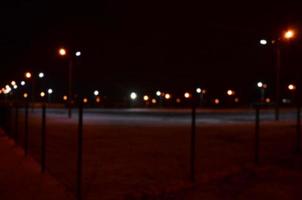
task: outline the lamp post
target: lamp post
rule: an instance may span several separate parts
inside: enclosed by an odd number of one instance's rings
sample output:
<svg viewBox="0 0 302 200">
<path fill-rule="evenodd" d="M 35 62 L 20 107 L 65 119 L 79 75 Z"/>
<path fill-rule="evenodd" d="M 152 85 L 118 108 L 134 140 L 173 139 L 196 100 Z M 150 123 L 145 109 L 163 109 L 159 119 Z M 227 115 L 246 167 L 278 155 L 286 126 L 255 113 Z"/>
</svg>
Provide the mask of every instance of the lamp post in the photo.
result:
<svg viewBox="0 0 302 200">
<path fill-rule="evenodd" d="M 53 89 L 49 88 L 47 91 L 48 95 L 48 103 L 51 103 L 51 96 L 53 93 Z"/>
<path fill-rule="evenodd" d="M 73 71 L 73 57 L 66 52 L 68 51 L 64 48 L 60 48 L 58 51 L 59 55 L 63 57 L 67 56 L 69 61 L 68 68 L 68 103 L 67 101 L 68 107 L 68 117 L 71 118 L 72 116 L 72 112 L 73 91 L 73 79 L 72 75 Z M 81 56 L 81 52 L 80 51 L 76 51 L 78 52 L 75 52 L 75 56 L 77 57 Z"/>
<path fill-rule="evenodd" d="M 275 120 L 277 121 L 279 120 L 279 116 L 280 98 L 280 79 L 281 61 L 281 45 L 283 41 L 289 41 L 294 38 L 296 33 L 295 32 L 295 31 L 290 29 L 286 31 L 276 40 L 271 41 L 272 45 L 273 43 L 275 47 L 276 61 L 276 68 L 275 87 Z M 264 39 L 262 39 L 261 41 L 260 39 L 260 44 L 264 46 L 268 44 L 268 41 Z"/>
<path fill-rule="evenodd" d="M 266 84 L 262 82 L 258 82 L 257 85 L 258 88 L 260 88 L 260 102 L 263 103 L 265 102 L 265 91 L 267 88 L 267 84 Z"/>
</svg>

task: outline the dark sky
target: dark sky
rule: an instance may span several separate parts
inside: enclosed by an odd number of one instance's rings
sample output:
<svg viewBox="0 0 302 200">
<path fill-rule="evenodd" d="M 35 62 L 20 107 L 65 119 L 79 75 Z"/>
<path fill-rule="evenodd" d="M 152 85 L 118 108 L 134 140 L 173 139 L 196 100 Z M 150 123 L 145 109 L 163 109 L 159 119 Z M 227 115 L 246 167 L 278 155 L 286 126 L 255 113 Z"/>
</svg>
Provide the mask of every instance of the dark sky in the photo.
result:
<svg viewBox="0 0 302 200">
<path fill-rule="evenodd" d="M 76 63 L 77 83 L 92 88 L 94 84 L 98 87 L 137 88 L 141 87 L 150 88 L 160 87 L 173 88 L 177 87 L 181 89 L 196 84 L 217 88 L 230 87 L 243 90 L 259 79 L 265 80 L 269 82 L 273 79 L 274 60 L 273 49 L 269 47 L 265 48 L 258 45 L 259 39 L 276 37 L 280 31 L 289 27 L 299 28 L 302 24 L 301 7 L 298 3 L 270 1 L 233 2 L 229 1 L 145 1 L 141 0 L 127 1 L 108 0 L 95 2 L 83 1 L 79 2 L 59 0 L 47 1 L 37 1 L 33 0 L 23 1 L 10 0 L 8 4 L 2 4 L 0 8 L 0 23 L 1 83 L 11 79 L 17 79 L 26 70 L 44 71 L 49 74 L 50 80 L 55 80 L 55 85 L 64 84 L 63 80 L 67 75 L 67 63 L 56 55 L 57 47 L 64 46 L 74 51 L 80 49 L 84 54 Z M 284 53 L 286 69 L 284 73 L 284 79 L 291 78 L 301 62 L 293 58 L 300 46 L 296 44 L 291 47 L 285 46 L 284 51 L 288 52 L 292 51 L 291 57 Z"/>
</svg>

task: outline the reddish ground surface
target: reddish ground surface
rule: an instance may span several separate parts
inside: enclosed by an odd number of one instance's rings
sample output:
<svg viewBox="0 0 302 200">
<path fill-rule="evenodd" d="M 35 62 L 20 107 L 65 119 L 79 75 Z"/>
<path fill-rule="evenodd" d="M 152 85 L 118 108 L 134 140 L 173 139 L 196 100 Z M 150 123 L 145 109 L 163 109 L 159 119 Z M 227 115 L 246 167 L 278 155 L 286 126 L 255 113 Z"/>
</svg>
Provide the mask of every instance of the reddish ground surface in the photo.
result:
<svg viewBox="0 0 302 200">
<path fill-rule="evenodd" d="M 197 128 L 196 183 L 193 188 L 189 181 L 190 123 L 163 123 L 159 122 L 131 124 L 114 122 L 109 120 L 105 121 L 102 116 L 91 119 L 88 115 L 84 122 L 83 198 L 88 200 L 99 199 L 186 199 L 190 200 L 197 199 L 299 199 L 302 195 L 301 189 L 302 183 L 302 156 L 293 154 L 295 142 L 295 121 L 269 122 L 261 123 L 260 165 L 254 165 L 254 123 L 198 124 Z M 48 172 L 62 184 L 66 190 L 75 193 L 77 119 L 67 119 L 65 115 L 49 115 L 47 119 L 47 157 L 46 162 Z M 33 158 L 39 161 L 40 147 L 40 116 L 36 114 L 30 114 L 30 151 Z M 20 132 L 19 143 L 23 145 L 23 118 L 20 118 Z M 170 120 L 166 118 L 162 120 Z"/>
<path fill-rule="evenodd" d="M 65 190 L 64 186 L 60 183 L 54 178 L 47 173 L 41 175 L 39 166 L 36 162 L 29 158 L 25 158 L 23 151 L 18 147 L 17 147 L 13 141 L 9 139 L 0 130 L 0 200 L 30 200 L 37 199 L 50 200 L 54 200 L 63 199 L 70 200 L 74 199 L 73 194 Z"/>
</svg>

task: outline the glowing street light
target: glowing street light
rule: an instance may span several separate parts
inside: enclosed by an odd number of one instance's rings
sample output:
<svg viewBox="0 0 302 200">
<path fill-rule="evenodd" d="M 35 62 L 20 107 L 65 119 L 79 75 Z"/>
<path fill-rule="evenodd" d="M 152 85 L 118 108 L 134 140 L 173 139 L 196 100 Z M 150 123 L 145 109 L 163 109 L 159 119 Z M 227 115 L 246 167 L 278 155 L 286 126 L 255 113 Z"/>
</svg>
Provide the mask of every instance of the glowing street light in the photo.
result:
<svg viewBox="0 0 302 200">
<path fill-rule="evenodd" d="M 26 72 L 25 74 L 25 78 L 30 79 L 32 76 L 33 75 L 29 72 Z"/>
<path fill-rule="evenodd" d="M 72 54 L 68 54 L 66 49 L 65 48 L 61 48 L 58 50 L 58 54 L 63 57 L 67 57 L 69 61 L 68 70 L 68 117 L 70 118 L 72 117 L 72 113 L 71 111 L 72 107 L 73 93 L 73 87 L 72 89 L 73 83 L 73 77 L 72 73 L 73 69 L 73 59 L 71 55 Z M 81 52 L 76 50 L 75 55 L 77 57 L 81 56 Z"/>
<path fill-rule="evenodd" d="M 156 96 L 159 96 L 157 97 L 161 96 L 161 92 L 159 91 L 157 91 L 156 94 Z"/>
<path fill-rule="evenodd" d="M 198 94 L 202 93 L 202 89 L 201 88 L 197 88 L 196 91 Z"/>
<path fill-rule="evenodd" d="M 65 94 L 63 97 L 64 102 L 65 101 L 69 100 L 68 99 L 68 98 Z"/>
<path fill-rule="evenodd" d="M 21 83 L 21 86 L 25 86 L 26 82 L 25 81 L 21 81 L 20 85 Z"/>
<path fill-rule="evenodd" d="M 264 46 L 268 44 L 268 41 L 264 39 L 261 39 L 260 42 L 260 44 Z"/>
<path fill-rule="evenodd" d="M 16 89 L 14 90 L 18 89 L 18 86 L 17 85 L 13 85 L 13 89 Z"/>
<path fill-rule="evenodd" d="M 47 92 L 49 94 L 53 94 L 53 89 L 49 88 Z"/>
<path fill-rule="evenodd" d="M 25 99 L 28 98 L 28 94 L 26 93 L 24 93 L 23 96 Z"/>
<path fill-rule="evenodd" d="M 11 85 L 13 86 L 17 84 L 16 83 L 15 81 L 11 81 Z"/>
<path fill-rule="evenodd" d="M 288 87 L 289 90 L 292 91 L 296 89 L 296 86 L 293 84 L 289 84 Z"/>
<path fill-rule="evenodd" d="M 42 72 L 41 71 L 38 75 L 38 76 L 40 79 L 44 78 L 44 73 Z"/>
<path fill-rule="evenodd" d="M 169 100 L 170 98 L 171 100 L 171 96 L 168 92 L 166 95 L 165 93 L 165 99 Z"/>
<path fill-rule="evenodd" d="M 83 101 L 84 104 L 88 103 L 88 99 L 86 98 L 84 98 Z"/>
<path fill-rule="evenodd" d="M 214 100 L 214 104 L 218 105 L 220 102 L 221 101 L 217 98 L 215 99 Z"/>
<path fill-rule="evenodd" d="M 45 97 L 46 93 L 45 95 L 45 92 L 41 92 L 40 95 L 40 97 L 43 97 L 41 98 Z"/>
<path fill-rule="evenodd" d="M 268 85 L 264 83 L 260 81 L 260 82 L 257 83 L 257 87 L 260 88 L 260 100 L 262 103 L 265 99 L 264 100 L 265 96 L 265 88 L 266 90 L 268 86 L 266 86 Z"/>
<path fill-rule="evenodd" d="M 77 51 L 75 54 L 75 56 L 79 57 L 80 56 L 82 55 L 81 51 Z"/>
<path fill-rule="evenodd" d="M 101 98 L 99 97 L 100 96 L 96 97 L 96 103 L 100 103 L 101 102 Z"/>
<path fill-rule="evenodd" d="M 288 40 L 289 40 L 295 37 L 295 33 L 294 30 L 287 30 L 284 34 L 284 36 L 283 37 Z"/>
<path fill-rule="evenodd" d="M 143 97 L 144 101 L 148 101 L 149 100 L 149 96 L 146 95 Z"/>
<path fill-rule="evenodd" d="M 185 98 L 187 99 L 191 97 L 190 93 L 189 92 L 185 92 L 184 95 Z"/>
<path fill-rule="evenodd" d="M 228 96 L 232 96 L 236 93 L 232 90 L 227 90 L 227 94 Z"/>
<path fill-rule="evenodd" d="M 157 103 L 156 99 L 152 99 L 152 103 L 155 104 Z"/>
<path fill-rule="evenodd" d="M 130 95 L 131 100 L 136 100 L 137 98 L 137 94 L 134 92 L 133 91 Z"/>
<path fill-rule="evenodd" d="M 66 56 L 67 54 L 67 52 L 65 48 L 60 48 L 58 51 L 59 55 L 62 56 Z"/>
<path fill-rule="evenodd" d="M 5 86 L 4 94 L 6 94 L 10 93 L 12 89 L 10 89 L 12 88 L 8 85 Z"/>
<path fill-rule="evenodd" d="M 99 91 L 97 90 L 94 91 L 94 96 L 98 96 L 99 95 Z"/>
<path fill-rule="evenodd" d="M 257 85 L 260 89 L 261 88 L 263 87 L 263 83 L 262 82 L 258 82 Z"/>
</svg>

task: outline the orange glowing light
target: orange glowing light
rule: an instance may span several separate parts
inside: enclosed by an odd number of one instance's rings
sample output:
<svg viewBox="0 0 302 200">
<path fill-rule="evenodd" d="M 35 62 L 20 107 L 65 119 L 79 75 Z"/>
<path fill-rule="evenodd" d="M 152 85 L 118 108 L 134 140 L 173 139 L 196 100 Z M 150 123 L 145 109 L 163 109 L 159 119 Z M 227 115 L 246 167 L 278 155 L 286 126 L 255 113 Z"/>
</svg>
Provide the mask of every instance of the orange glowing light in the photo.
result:
<svg viewBox="0 0 302 200">
<path fill-rule="evenodd" d="M 30 72 L 26 72 L 25 75 L 26 78 L 28 79 L 32 77 L 32 74 Z"/>
<path fill-rule="evenodd" d="M 150 98 L 146 95 L 143 97 L 144 101 L 148 101 L 149 99 Z"/>
<path fill-rule="evenodd" d="M 228 96 L 231 96 L 235 94 L 236 93 L 232 90 L 228 90 L 227 93 Z"/>
<path fill-rule="evenodd" d="M 88 99 L 86 98 L 84 98 L 83 101 L 83 103 L 86 103 L 84 104 L 88 103 Z"/>
<path fill-rule="evenodd" d="M 65 94 L 65 96 L 63 96 L 63 100 L 66 101 L 68 100 L 68 98 Z"/>
<path fill-rule="evenodd" d="M 67 53 L 66 49 L 62 48 L 60 48 L 58 52 L 59 52 L 59 55 L 64 56 L 67 54 Z"/>
<path fill-rule="evenodd" d="M 42 98 L 45 97 L 45 92 L 41 92 L 40 95 Z"/>
<path fill-rule="evenodd" d="M 289 84 L 288 87 L 289 91 L 290 89 L 291 91 L 296 89 L 296 86 L 292 84 Z"/>
<path fill-rule="evenodd" d="M 184 97 L 188 99 L 189 98 L 191 97 L 190 93 L 186 92 L 184 95 Z"/>
<path fill-rule="evenodd" d="M 284 38 L 288 40 L 289 40 L 295 37 L 295 32 L 292 30 L 287 30 L 284 34 Z"/>
<path fill-rule="evenodd" d="M 214 102 L 217 106 L 220 102 L 220 100 L 216 98 L 214 101 Z"/>
</svg>

